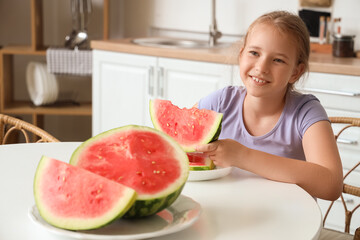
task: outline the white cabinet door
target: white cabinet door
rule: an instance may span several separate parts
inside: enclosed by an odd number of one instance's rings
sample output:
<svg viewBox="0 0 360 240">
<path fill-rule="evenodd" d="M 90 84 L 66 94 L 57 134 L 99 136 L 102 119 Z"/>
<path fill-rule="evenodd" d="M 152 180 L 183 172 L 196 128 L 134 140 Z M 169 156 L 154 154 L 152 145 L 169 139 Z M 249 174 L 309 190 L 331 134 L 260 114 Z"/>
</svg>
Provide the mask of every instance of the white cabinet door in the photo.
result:
<svg viewBox="0 0 360 240">
<path fill-rule="evenodd" d="M 93 57 L 93 130 L 93 135 L 113 128 L 131 124 L 144 125 L 150 121 L 148 109 L 148 102 L 154 88 L 154 82 L 152 71 L 157 59 L 153 57 L 94 50 Z"/>
<path fill-rule="evenodd" d="M 94 50 L 93 57 L 93 135 L 113 128 L 131 124 L 143 125 L 152 127 L 152 124 L 149 112 L 149 100 L 152 98 L 159 98 L 171 100 L 176 106 L 190 108 L 203 97 L 214 91 L 232 83 L 232 67 L 231 65 L 155 57 L 132 54 L 118 53 L 110 52 L 106 51 Z"/>
<path fill-rule="evenodd" d="M 203 97 L 216 90 L 231 84 L 232 72 L 232 67 L 231 65 L 194 61 L 183 60 L 164 58 L 158 58 L 158 96 L 161 98 L 167 99 L 172 101 L 172 103 L 180 107 L 185 107 L 190 108 Z"/>
<path fill-rule="evenodd" d="M 311 72 L 308 77 L 305 81 L 301 81 L 296 84 L 298 89 L 299 89 L 303 92 L 314 94 L 321 102 L 323 106 L 327 109 L 336 109 L 349 111 L 360 112 L 360 76 L 343 75 L 339 74 L 333 74 L 319 73 Z"/>
</svg>

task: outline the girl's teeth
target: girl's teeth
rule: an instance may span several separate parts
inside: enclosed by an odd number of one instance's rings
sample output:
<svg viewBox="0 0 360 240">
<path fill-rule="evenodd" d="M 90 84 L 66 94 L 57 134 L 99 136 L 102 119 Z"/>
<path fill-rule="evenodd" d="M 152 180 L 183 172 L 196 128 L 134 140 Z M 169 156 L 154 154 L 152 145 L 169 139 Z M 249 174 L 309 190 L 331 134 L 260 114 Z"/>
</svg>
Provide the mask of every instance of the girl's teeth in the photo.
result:
<svg viewBox="0 0 360 240">
<path fill-rule="evenodd" d="M 253 77 L 252 78 L 252 79 L 259 83 L 265 83 L 266 81 L 258 79 L 259 78 Z"/>
</svg>

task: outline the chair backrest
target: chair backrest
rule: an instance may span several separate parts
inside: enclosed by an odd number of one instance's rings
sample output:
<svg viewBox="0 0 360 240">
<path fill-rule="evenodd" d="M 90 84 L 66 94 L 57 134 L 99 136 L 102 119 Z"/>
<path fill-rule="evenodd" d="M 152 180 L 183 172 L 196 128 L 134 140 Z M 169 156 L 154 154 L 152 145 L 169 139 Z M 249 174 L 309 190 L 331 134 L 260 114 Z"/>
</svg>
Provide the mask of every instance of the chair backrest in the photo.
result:
<svg viewBox="0 0 360 240">
<path fill-rule="evenodd" d="M 26 143 L 35 142 L 59 142 L 59 140 L 54 137 L 47 132 L 40 128 L 36 126 L 25 121 L 21 120 L 17 118 L 2 114 L 0 114 L 0 145 L 4 144 L 9 143 L 9 139 L 16 134 L 20 132 L 24 137 Z M 34 141 L 30 140 L 32 135 L 37 139 Z"/>
<path fill-rule="evenodd" d="M 360 186 L 355 186 L 345 183 L 345 179 L 352 173 L 353 173 L 355 169 L 360 169 L 359 164 L 360 166 L 360 156 L 359 158 L 359 162 L 355 164 L 352 168 L 345 173 L 344 178 L 343 190 L 340 198 L 344 208 L 345 214 L 345 227 L 344 232 L 349 233 L 351 220 L 353 214 L 360 206 L 359 204 L 351 209 L 349 209 L 347 201 L 345 201 L 343 193 L 352 195 L 356 197 L 360 197 Z M 338 140 L 339 136 L 343 134 L 347 129 L 356 127 L 360 128 L 360 118 L 342 117 L 330 117 L 330 120 L 333 126 L 335 124 L 340 125 L 340 130 L 337 132 L 335 132 L 335 139 Z M 324 225 L 328 215 L 335 201 L 330 204 L 324 217 L 323 223 Z M 357 226 L 358 230 L 357 231 L 357 236 L 359 237 L 359 226 Z M 356 233 L 355 236 L 356 238 Z"/>
</svg>

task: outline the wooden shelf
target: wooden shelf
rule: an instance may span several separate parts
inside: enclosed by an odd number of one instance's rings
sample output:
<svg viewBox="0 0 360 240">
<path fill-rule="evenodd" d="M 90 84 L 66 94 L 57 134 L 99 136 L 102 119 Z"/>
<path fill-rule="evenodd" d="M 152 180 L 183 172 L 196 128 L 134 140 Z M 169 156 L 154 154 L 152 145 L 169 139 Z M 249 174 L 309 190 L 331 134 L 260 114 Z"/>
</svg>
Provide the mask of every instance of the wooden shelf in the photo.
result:
<svg viewBox="0 0 360 240">
<path fill-rule="evenodd" d="M 44 125 L 44 115 L 51 115 L 74 116 L 92 116 L 92 104 L 88 102 L 79 104 L 59 102 L 46 106 L 34 106 L 31 101 L 20 101 L 16 100 L 14 95 L 15 87 L 13 82 L 15 73 L 14 64 L 14 56 L 18 55 L 37 56 L 41 56 L 46 57 L 46 52 L 47 46 L 44 46 L 43 37 L 43 11 L 42 6 L 44 0 L 28 0 L 30 3 L 30 16 L 31 42 L 28 46 L 6 46 L 0 47 L 0 112 L 9 115 L 30 115 L 32 118 L 32 123 L 42 129 Z M 103 39 L 109 39 L 109 16 L 110 0 L 103 0 L 104 5 L 103 12 L 103 28 Z"/>
<path fill-rule="evenodd" d="M 31 102 L 27 101 L 16 101 L 10 103 L 6 105 L 2 112 L 6 114 L 27 114 L 50 115 L 61 115 L 84 116 L 92 116 L 92 107 L 91 103 L 79 103 L 79 105 L 72 103 L 64 103 L 58 102 L 54 104 L 46 106 L 34 106 Z"/>
<path fill-rule="evenodd" d="M 34 56 L 38 55 L 39 56 L 46 56 L 46 49 L 44 46 L 43 49 L 35 50 L 30 46 L 6 46 L 1 49 L 0 50 L 3 54 L 8 55 L 30 55 Z"/>
<path fill-rule="evenodd" d="M 14 95 L 15 87 L 13 82 L 15 73 L 14 64 L 14 56 L 17 55 L 40 56 L 46 57 L 46 51 L 47 47 L 43 45 L 43 11 L 42 6 L 44 0 L 28 0 L 30 3 L 30 16 L 31 44 L 28 46 L 6 46 L 0 47 L 0 112 L 9 115 L 30 115 L 32 118 L 32 123 L 42 129 L 44 125 L 44 115 L 51 115 L 76 116 L 92 116 L 92 103 L 83 103 L 77 104 L 56 102 L 55 104 L 44 106 L 34 106 L 31 101 L 20 101 L 16 100 Z M 103 0 L 103 39 L 106 40 L 109 38 L 110 12 L 110 0 Z"/>
</svg>

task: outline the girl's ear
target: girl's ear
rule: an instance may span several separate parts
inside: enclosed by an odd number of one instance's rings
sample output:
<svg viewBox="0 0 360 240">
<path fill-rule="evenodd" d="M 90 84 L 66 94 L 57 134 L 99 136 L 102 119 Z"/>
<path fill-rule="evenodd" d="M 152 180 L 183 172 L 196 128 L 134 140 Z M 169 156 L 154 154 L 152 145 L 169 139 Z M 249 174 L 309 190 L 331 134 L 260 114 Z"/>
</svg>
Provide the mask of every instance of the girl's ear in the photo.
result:
<svg viewBox="0 0 360 240">
<path fill-rule="evenodd" d="M 238 55 L 238 59 L 239 61 L 243 53 L 244 49 L 244 47 L 241 47 L 241 48 Z"/>
<path fill-rule="evenodd" d="M 241 47 L 240 52 L 239 50 L 239 55 L 243 55 L 242 54 L 244 50 L 244 47 Z"/>
<path fill-rule="evenodd" d="M 295 83 L 301 76 L 304 73 L 305 69 L 305 64 L 301 63 L 297 65 L 293 71 L 293 73 L 289 81 L 289 83 Z"/>
</svg>

